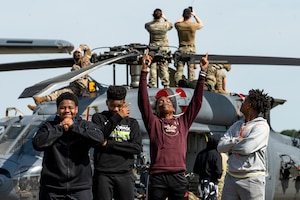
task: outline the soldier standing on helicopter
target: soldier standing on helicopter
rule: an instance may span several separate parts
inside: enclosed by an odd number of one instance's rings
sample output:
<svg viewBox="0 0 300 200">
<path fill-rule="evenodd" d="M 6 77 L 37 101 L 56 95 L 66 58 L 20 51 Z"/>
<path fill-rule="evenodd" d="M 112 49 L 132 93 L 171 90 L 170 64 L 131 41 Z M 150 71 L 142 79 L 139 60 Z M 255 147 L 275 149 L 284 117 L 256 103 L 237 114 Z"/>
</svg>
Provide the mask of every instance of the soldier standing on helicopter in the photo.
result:
<svg viewBox="0 0 300 200">
<path fill-rule="evenodd" d="M 52 101 L 56 100 L 59 95 L 66 92 L 70 92 L 73 93 L 79 97 L 87 93 L 88 91 L 88 76 L 86 75 L 70 83 L 69 86 L 60 89 L 52 92 L 49 95 L 40 97 L 36 96 L 33 97 L 34 100 L 36 105 L 38 105 L 45 101 Z M 76 49 L 73 53 L 74 64 L 72 67 L 71 71 L 72 71 L 87 67 L 91 64 L 90 60 L 92 55 L 91 56 L 91 51 L 88 45 L 84 44 L 81 44 L 78 49 Z M 34 110 L 36 106 L 31 105 L 27 105 L 29 109 Z M 82 56 L 82 52 L 83 50 L 84 54 Z"/>
<path fill-rule="evenodd" d="M 166 17 L 163 13 L 161 9 L 158 8 L 154 10 L 153 15 L 154 20 L 145 24 L 145 29 L 149 32 L 150 36 L 150 40 L 149 45 L 151 47 L 157 47 L 158 49 L 155 53 L 159 52 L 163 54 L 167 54 L 171 52 L 168 46 L 168 42 L 167 31 L 171 30 L 173 27 L 172 23 L 168 21 Z M 168 88 L 170 84 L 168 66 L 169 64 L 167 60 L 163 60 L 156 63 L 154 62 L 150 65 L 149 84 L 148 82 L 149 87 L 153 87 L 156 85 L 157 75 L 157 67 L 160 71 L 160 73 L 159 73 L 162 83 L 162 85 L 166 88 Z M 164 21 L 160 20 L 163 19 Z"/>
<path fill-rule="evenodd" d="M 226 69 L 226 71 L 230 71 L 231 69 L 231 65 L 229 64 L 209 64 L 207 72 L 207 75 L 205 84 L 206 90 L 218 93 L 225 94 L 229 95 L 228 94 L 230 93 L 226 91 L 226 75 L 222 70 L 222 69 Z"/>
<path fill-rule="evenodd" d="M 184 9 L 181 19 L 180 17 L 175 24 L 175 28 L 177 29 L 179 41 L 179 47 L 178 51 L 179 53 L 188 54 L 196 54 L 195 41 L 196 31 L 202 28 L 203 24 L 201 20 L 192 9 L 192 7 Z M 185 63 L 186 62 L 180 61 L 176 61 L 178 62 L 174 63 L 177 70 L 175 74 L 175 81 L 177 85 L 182 78 L 183 80 L 183 71 Z M 192 81 L 196 79 L 195 74 L 196 65 L 194 64 L 189 64 L 188 67 L 188 81 Z M 191 17 L 195 17 L 196 22 L 191 22 Z"/>
</svg>

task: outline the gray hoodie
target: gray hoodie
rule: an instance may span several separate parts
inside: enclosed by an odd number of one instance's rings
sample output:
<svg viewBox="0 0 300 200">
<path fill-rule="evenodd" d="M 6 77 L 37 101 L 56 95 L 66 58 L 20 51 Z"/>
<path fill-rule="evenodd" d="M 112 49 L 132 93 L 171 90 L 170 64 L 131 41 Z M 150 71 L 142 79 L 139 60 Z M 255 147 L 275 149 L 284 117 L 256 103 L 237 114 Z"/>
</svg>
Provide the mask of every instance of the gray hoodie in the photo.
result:
<svg viewBox="0 0 300 200">
<path fill-rule="evenodd" d="M 238 121 L 234 123 L 220 140 L 217 148 L 219 152 L 228 152 L 229 157 L 228 160 L 228 169 L 230 174 L 235 177 L 240 178 L 244 178 L 252 176 L 260 176 L 265 175 L 266 167 L 266 150 L 268 143 L 270 128 L 266 120 L 262 117 L 258 117 L 246 123 L 245 123 L 244 119 Z"/>
</svg>

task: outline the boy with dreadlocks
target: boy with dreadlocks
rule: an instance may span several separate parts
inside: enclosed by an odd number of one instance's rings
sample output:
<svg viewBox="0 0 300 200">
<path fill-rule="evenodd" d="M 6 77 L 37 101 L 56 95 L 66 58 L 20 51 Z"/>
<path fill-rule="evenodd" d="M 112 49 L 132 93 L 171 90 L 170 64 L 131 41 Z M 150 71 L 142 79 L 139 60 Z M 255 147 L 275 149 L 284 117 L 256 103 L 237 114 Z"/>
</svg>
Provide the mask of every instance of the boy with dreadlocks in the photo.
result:
<svg viewBox="0 0 300 200">
<path fill-rule="evenodd" d="M 266 151 L 268 143 L 270 128 L 267 120 L 259 116 L 260 113 L 264 114 L 267 113 L 271 106 L 271 98 L 261 90 L 255 89 L 257 90 L 252 89 L 242 103 L 240 110 L 243 114 L 244 118 L 234 123 L 220 140 L 218 147 L 218 152 L 228 152 L 229 156 L 228 161 L 228 172 L 225 178 L 225 182 L 222 196 L 222 200 L 230 200 L 234 199 L 247 200 L 258 200 L 265 199 L 265 186 L 266 164 Z"/>
</svg>

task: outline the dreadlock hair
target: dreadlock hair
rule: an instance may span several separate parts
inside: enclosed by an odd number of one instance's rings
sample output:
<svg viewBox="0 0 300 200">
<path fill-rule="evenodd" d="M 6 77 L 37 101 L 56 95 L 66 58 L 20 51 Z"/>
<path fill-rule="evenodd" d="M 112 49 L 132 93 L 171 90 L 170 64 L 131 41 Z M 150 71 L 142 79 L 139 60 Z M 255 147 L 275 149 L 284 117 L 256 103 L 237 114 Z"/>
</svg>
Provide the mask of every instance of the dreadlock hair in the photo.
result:
<svg viewBox="0 0 300 200">
<path fill-rule="evenodd" d="M 68 92 L 64 92 L 66 93 L 62 93 L 56 100 L 56 103 L 57 107 L 58 107 L 60 103 L 64 100 L 69 100 L 74 101 L 75 105 L 78 106 L 78 99 L 76 95 L 72 93 Z"/>
<path fill-rule="evenodd" d="M 262 93 L 265 91 L 263 90 L 255 89 L 251 89 L 249 92 L 248 98 L 250 99 L 251 104 L 255 110 L 256 109 L 259 113 L 263 113 L 264 114 L 268 112 L 271 108 L 271 104 L 272 98 L 266 93 Z"/>
<path fill-rule="evenodd" d="M 124 100 L 126 96 L 127 92 L 126 88 L 122 86 L 109 86 L 107 90 L 107 99 L 110 100 Z"/>
</svg>

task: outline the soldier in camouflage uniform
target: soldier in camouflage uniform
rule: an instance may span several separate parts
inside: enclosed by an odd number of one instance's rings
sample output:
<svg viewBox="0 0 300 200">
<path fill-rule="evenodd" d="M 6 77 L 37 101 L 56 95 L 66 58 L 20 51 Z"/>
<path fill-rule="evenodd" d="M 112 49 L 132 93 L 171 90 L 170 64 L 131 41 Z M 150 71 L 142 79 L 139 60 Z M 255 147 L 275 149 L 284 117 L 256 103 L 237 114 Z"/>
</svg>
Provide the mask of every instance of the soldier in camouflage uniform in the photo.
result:
<svg viewBox="0 0 300 200">
<path fill-rule="evenodd" d="M 168 42 L 167 31 L 171 30 L 173 27 L 172 23 L 168 21 L 164 14 L 163 15 L 162 10 L 158 8 L 154 10 L 153 15 L 154 20 L 145 24 L 145 29 L 149 32 L 150 36 L 149 46 L 152 47 L 158 47 L 159 52 L 162 53 L 169 53 L 170 51 Z M 159 69 L 161 73 L 159 73 L 162 84 L 165 88 L 168 88 L 170 84 L 168 66 L 169 64 L 167 60 L 163 60 L 161 61 L 152 63 L 150 67 L 149 81 L 148 85 L 153 88 L 156 84 L 157 76 L 157 69 Z"/>
<path fill-rule="evenodd" d="M 78 96 L 82 96 L 88 92 L 88 75 L 86 75 L 70 83 L 69 86 L 60 89 L 53 92 L 46 96 L 38 97 L 39 96 L 34 96 L 33 98 L 37 106 L 38 105 L 45 101 L 52 101 L 56 100 L 58 96 L 63 93 L 68 92 L 70 92 Z M 74 64 L 72 67 L 71 71 L 77 70 L 81 68 L 85 68 L 91 64 L 90 61 L 92 54 L 90 49 L 88 45 L 84 44 L 81 44 L 78 49 L 76 49 L 73 53 Z M 36 106 L 28 105 L 28 109 L 34 110 Z M 82 52 L 83 50 L 84 54 L 82 56 Z"/>
<path fill-rule="evenodd" d="M 231 69 L 231 65 L 229 64 L 209 64 L 208 68 L 207 73 L 205 84 L 207 90 L 212 91 L 217 93 L 226 94 L 228 95 L 229 94 L 226 90 L 226 76 L 222 69 L 227 69 L 225 70 L 230 71 Z"/>
<path fill-rule="evenodd" d="M 196 31 L 202 28 L 203 24 L 200 18 L 196 16 L 195 12 L 190 9 L 191 8 L 187 8 L 185 9 L 184 9 L 182 17 L 176 21 L 175 26 L 176 30 L 177 29 L 179 41 L 179 47 L 178 51 L 179 53 L 188 54 L 196 54 L 195 41 L 195 39 Z M 177 85 L 179 81 L 179 80 L 183 79 L 183 71 L 185 63 L 186 62 L 180 61 L 179 61 L 174 64 L 177 70 L 175 74 L 175 79 Z M 189 64 L 188 69 L 188 80 L 191 81 L 195 80 L 195 69 L 197 68 L 195 64 Z M 191 22 L 191 17 L 194 17 L 196 22 Z"/>
</svg>

